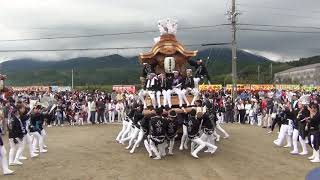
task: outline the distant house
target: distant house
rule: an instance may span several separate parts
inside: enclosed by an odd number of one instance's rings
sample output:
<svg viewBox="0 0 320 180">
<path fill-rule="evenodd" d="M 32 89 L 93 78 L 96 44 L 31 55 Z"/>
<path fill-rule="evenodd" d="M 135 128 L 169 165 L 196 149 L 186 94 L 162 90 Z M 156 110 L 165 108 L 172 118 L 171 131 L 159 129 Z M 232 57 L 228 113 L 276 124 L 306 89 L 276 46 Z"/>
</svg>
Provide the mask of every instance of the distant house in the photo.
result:
<svg viewBox="0 0 320 180">
<path fill-rule="evenodd" d="M 320 63 L 316 63 L 318 64 L 314 64 L 303 66 L 293 68 L 280 72 L 276 73 L 274 76 L 275 79 L 274 79 L 276 83 L 291 83 L 305 85 L 312 85 L 316 86 L 320 85 Z"/>
</svg>

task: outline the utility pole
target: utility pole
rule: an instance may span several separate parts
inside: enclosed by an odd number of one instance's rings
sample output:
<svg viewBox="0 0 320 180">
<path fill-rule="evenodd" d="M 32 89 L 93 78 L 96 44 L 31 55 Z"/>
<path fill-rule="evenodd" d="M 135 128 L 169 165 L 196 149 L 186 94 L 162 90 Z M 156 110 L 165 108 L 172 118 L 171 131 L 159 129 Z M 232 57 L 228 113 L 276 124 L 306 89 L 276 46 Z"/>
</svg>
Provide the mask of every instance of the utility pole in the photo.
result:
<svg viewBox="0 0 320 180">
<path fill-rule="evenodd" d="M 71 89 L 73 92 L 74 86 L 74 70 L 72 68 L 72 75 L 71 79 L 72 77 L 71 82 L 72 80 L 71 85 Z"/>
<path fill-rule="evenodd" d="M 273 64 L 271 62 L 270 67 L 270 73 L 271 81 L 269 82 L 273 83 Z"/>
<path fill-rule="evenodd" d="M 260 63 L 257 68 L 258 68 L 258 84 L 260 84 Z"/>
<path fill-rule="evenodd" d="M 233 82 L 232 95 L 234 102 L 237 96 L 237 49 L 236 44 L 237 46 L 236 39 L 236 34 L 237 28 L 236 30 L 237 17 L 238 13 L 236 11 L 236 0 L 232 0 L 232 5 L 231 12 L 229 12 L 232 28 L 232 84 Z"/>
</svg>

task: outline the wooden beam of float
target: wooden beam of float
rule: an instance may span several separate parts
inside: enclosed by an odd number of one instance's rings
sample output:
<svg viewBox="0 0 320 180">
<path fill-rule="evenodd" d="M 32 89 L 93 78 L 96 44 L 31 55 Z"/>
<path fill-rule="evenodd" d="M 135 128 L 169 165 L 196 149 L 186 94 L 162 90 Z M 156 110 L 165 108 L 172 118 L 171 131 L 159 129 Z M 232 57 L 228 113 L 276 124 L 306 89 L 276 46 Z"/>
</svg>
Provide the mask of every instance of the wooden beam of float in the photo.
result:
<svg viewBox="0 0 320 180">
<path fill-rule="evenodd" d="M 183 75 L 185 75 L 186 65 L 187 61 L 191 58 L 196 56 L 198 52 L 199 51 L 192 51 L 186 50 L 184 46 L 176 40 L 176 39 L 175 35 L 171 34 L 165 34 L 160 37 L 160 41 L 156 43 L 154 47 L 152 48 L 150 52 L 144 53 L 140 53 L 139 58 L 141 64 L 146 63 L 151 65 L 155 67 L 155 71 L 157 75 L 164 72 L 164 58 L 169 57 L 174 57 L 175 59 L 175 70 L 179 71 Z"/>
<path fill-rule="evenodd" d="M 155 111 L 153 110 L 144 110 L 143 113 L 145 116 L 150 117 L 154 116 L 155 115 Z M 184 113 L 184 111 L 182 109 L 178 108 L 174 108 L 170 109 L 176 111 L 177 114 Z M 194 107 L 189 107 L 184 109 L 187 111 L 185 112 L 189 113 L 192 109 L 197 109 Z M 163 110 L 163 114 L 166 115 L 168 114 L 170 110 L 169 111 Z"/>
</svg>

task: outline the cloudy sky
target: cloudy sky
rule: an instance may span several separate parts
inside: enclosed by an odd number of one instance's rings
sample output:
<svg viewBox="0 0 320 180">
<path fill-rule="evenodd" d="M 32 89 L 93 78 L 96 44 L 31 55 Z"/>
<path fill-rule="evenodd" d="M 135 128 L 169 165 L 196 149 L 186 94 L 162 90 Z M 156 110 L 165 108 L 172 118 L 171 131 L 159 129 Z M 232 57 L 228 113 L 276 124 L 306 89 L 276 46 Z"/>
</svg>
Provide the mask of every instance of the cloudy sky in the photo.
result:
<svg viewBox="0 0 320 180">
<path fill-rule="evenodd" d="M 19 41 L 9 42 L 4 40 L 64 36 L 85 35 L 149 30 L 157 30 L 157 20 L 168 17 L 177 19 L 180 27 L 202 26 L 229 23 L 226 14 L 232 0 L 127 0 L 0 0 L 0 50 L 33 49 L 93 48 L 108 47 L 152 46 L 154 37 L 160 36 L 158 32 L 141 34 L 87 38 L 32 41 Z M 282 25 L 305 27 L 319 27 L 319 28 L 287 28 L 273 27 L 239 26 L 240 29 L 249 29 L 293 31 L 315 32 L 319 33 L 293 33 L 257 31 L 238 31 L 238 48 L 265 56 L 273 60 L 291 60 L 320 54 L 320 12 L 317 8 L 320 4 L 320 0 L 237 0 L 237 8 L 241 14 L 239 18 L 239 23 Z M 118 50 L 79 52 L 52 52 L 30 53 L 22 52 L 0 53 L 0 62 L 16 58 L 30 57 L 45 60 L 56 60 L 82 56 L 99 56 L 117 53 L 124 55 L 134 55 L 147 49 L 140 49 L 136 50 Z M 193 44 L 223 42 L 231 42 L 231 26 L 222 26 L 220 27 L 177 31 L 178 40 L 186 44 Z"/>
</svg>

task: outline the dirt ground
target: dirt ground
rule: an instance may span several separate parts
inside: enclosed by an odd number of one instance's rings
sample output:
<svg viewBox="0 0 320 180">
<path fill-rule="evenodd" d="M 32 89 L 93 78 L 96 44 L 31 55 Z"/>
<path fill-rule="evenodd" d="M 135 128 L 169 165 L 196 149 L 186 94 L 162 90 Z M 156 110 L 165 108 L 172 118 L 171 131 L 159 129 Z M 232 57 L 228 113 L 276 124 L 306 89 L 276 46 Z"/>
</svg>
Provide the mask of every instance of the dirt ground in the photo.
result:
<svg viewBox="0 0 320 180">
<path fill-rule="evenodd" d="M 284 148 L 278 148 L 272 145 L 272 142 L 276 136 L 277 132 L 271 135 L 267 134 L 265 129 L 240 124 L 228 125 L 223 124 L 225 128 L 230 134 L 232 138 L 217 143 L 218 149 L 214 155 L 200 153 L 200 159 L 195 159 L 190 156 L 188 151 L 179 152 L 176 147 L 174 156 L 158 161 L 149 159 L 144 148 L 138 148 L 135 154 L 129 154 L 123 145 L 117 144 L 114 139 L 120 128 L 120 125 L 110 125 L 96 126 L 47 128 L 48 137 L 45 141 L 49 148 L 49 152 L 36 159 L 29 159 L 24 161 L 24 166 L 11 168 L 17 172 L 14 176 L 0 176 L 0 180 L 70 180 L 92 180 L 90 179 L 104 180 L 187 180 L 191 179 L 196 180 L 217 179 L 222 180 L 286 180 L 303 180 L 307 172 L 320 165 L 310 163 L 305 157 L 289 155 L 289 150 Z M 6 144 L 7 152 L 9 149 L 8 143 Z"/>
</svg>

